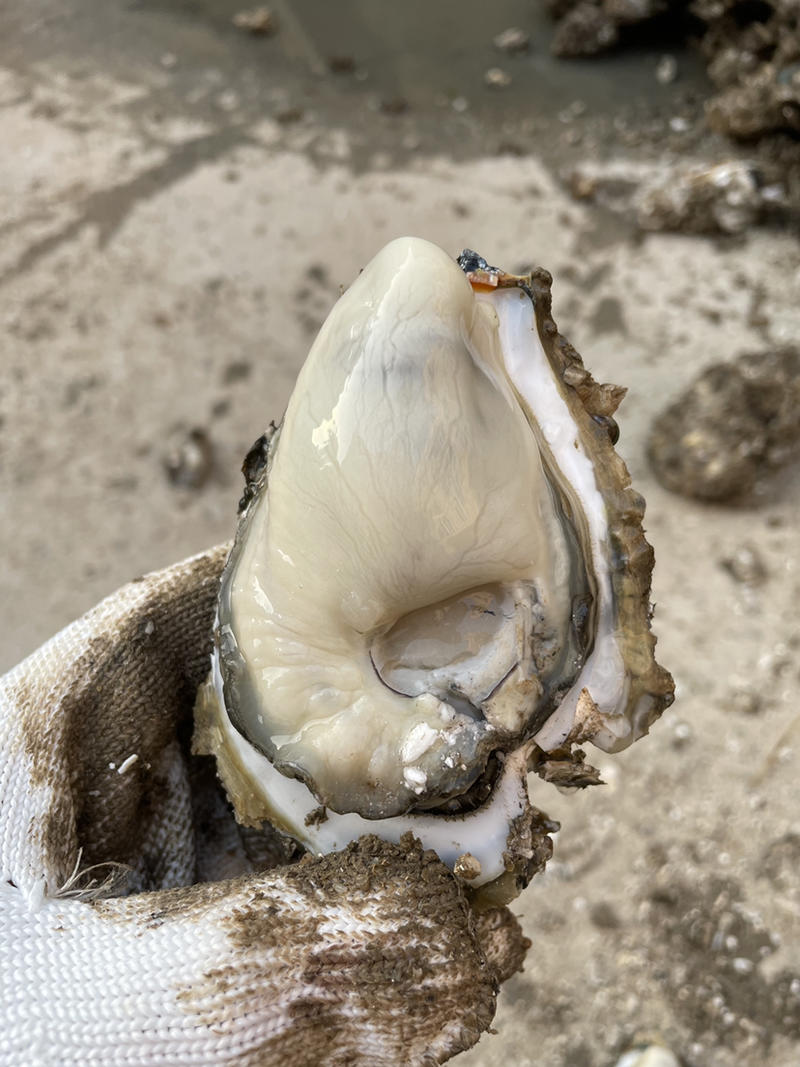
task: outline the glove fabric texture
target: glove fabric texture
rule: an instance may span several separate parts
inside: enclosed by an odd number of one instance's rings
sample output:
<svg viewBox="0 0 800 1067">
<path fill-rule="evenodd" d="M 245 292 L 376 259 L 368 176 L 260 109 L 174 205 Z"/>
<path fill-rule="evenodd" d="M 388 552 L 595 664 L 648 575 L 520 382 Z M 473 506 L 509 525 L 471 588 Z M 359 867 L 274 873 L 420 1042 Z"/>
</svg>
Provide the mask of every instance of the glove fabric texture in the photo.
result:
<svg viewBox="0 0 800 1067">
<path fill-rule="evenodd" d="M 437 857 L 409 839 L 396 846 L 368 836 L 330 857 L 309 857 L 267 825 L 258 830 L 239 827 L 216 778 L 213 760 L 191 754 L 192 714 L 197 687 L 207 676 L 218 581 L 229 546 L 221 546 L 122 587 L 0 679 L 0 1067 L 80 1067 L 94 1065 L 358 1067 L 438 1064 L 472 1045 L 491 1023 L 498 983 L 519 970 L 528 944 L 507 908 L 473 913 L 456 879 Z"/>
</svg>

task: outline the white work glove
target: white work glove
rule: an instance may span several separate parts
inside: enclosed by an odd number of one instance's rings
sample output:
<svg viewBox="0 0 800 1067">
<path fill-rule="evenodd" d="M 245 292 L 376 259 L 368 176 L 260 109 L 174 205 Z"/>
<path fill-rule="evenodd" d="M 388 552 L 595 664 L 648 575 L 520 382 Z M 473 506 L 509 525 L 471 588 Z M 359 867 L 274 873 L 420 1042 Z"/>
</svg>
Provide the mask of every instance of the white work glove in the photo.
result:
<svg viewBox="0 0 800 1067">
<path fill-rule="evenodd" d="M 195 690 L 208 673 L 211 628 L 219 576 L 226 553 L 225 545 L 123 587 L 0 679 L 0 1066 L 87 1067 L 91 1065 L 254 1065 L 292 1067 L 420 1065 L 441 1063 L 475 1042 L 493 1017 L 497 984 L 520 967 L 527 943 L 506 908 L 473 914 L 451 872 L 414 842 L 389 845 L 369 837 L 330 857 L 297 859 L 298 849 L 266 825 L 260 832 L 239 828 L 217 783 L 212 759 L 190 755 Z"/>
</svg>

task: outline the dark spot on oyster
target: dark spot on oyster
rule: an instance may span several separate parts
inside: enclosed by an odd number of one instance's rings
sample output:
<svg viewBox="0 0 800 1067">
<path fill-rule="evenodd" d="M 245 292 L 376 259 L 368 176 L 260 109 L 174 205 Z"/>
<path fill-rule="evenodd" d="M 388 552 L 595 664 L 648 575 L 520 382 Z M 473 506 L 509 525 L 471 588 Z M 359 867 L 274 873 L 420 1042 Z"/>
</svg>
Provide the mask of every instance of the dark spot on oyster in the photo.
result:
<svg viewBox="0 0 800 1067">
<path fill-rule="evenodd" d="M 239 513 L 243 512 L 264 482 L 268 465 L 271 442 L 278 430 L 278 426 L 273 421 L 268 428 L 254 443 L 247 452 L 241 468 L 245 479 L 245 487 L 238 505 Z"/>
</svg>

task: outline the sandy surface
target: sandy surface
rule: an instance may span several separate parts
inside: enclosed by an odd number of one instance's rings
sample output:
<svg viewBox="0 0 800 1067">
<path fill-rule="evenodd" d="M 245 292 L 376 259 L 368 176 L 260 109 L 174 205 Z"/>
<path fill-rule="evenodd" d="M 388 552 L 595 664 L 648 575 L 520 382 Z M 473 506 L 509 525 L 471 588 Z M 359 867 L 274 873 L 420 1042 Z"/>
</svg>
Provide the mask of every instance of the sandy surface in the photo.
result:
<svg viewBox="0 0 800 1067">
<path fill-rule="evenodd" d="M 357 80 L 327 93 L 312 65 L 326 54 L 320 43 L 287 31 L 283 44 L 239 39 L 222 4 L 180 25 L 158 5 L 108 9 L 105 28 L 88 34 L 89 5 L 73 4 L 71 28 L 61 7 L 30 3 L 7 15 L 0 50 L 0 538 L 5 558 L 0 584 L 7 619 L 0 642 L 0 668 L 7 667 L 118 584 L 232 535 L 243 453 L 271 418 L 279 418 L 313 335 L 340 290 L 385 241 L 404 232 L 425 236 L 455 253 L 466 245 L 511 270 L 541 263 L 555 274 L 554 315 L 597 377 L 630 387 L 619 414 L 622 452 L 648 502 L 647 526 L 658 560 L 654 590 L 659 657 L 677 678 L 677 702 L 649 737 L 618 758 L 595 754 L 608 784 L 575 796 L 535 782 L 533 798 L 563 825 L 553 863 L 515 905 L 533 945 L 524 972 L 506 984 L 492 1035 L 458 1061 L 466 1065 L 604 1067 L 644 1035 L 661 1037 L 688 1067 L 795 1067 L 800 1060 L 800 818 L 798 812 L 800 593 L 800 471 L 787 469 L 739 507 L 706 507 L 669 494 L 654 482 L 644 455 L 651 418 L 707 363 L 800 337 L 800 248 L 793 234 L 762 230 L 734 239 L 632 234 L 622 223 L 568 197 L 554 171 L 553 138 L 537 152 L 535 129 L 560 133 L 551 108 L 570 92 L 566 84 L 550 85 L 545 112 L 510 107 L 510 134 L 523 154 L 499 154 L 498 103 L 485 101 L 480 72 L 496 60 L 489 43 L 476 57 L 468 116 L 438 103 L 388 116 Z M 213 447 L 213 470 L 198 490 L 173 486 L 163 467 L 172 436 L 200 427 Z M 752 546 L 765 567 L 761 584 L 741 583 L 723 565 L 741 546 Z M 753 296 L 765 288 L 766 327 L 750 316 Z M 519 78 L 545 77 L 532 61 Z M 304 115 L 287 123 L 285 110 L 297 106 Z"/>
</svg>

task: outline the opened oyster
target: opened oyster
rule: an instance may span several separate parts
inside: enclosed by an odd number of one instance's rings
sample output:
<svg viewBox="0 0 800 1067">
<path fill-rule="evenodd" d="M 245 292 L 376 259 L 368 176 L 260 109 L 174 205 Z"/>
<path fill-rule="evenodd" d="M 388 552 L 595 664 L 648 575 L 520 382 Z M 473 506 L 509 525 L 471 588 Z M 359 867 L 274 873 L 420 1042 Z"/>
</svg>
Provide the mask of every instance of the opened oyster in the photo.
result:
<svg viewBox="0 0 800 1067">
<path fill-rule="evenodd" d="M 587 740 L 611 752 L 639 738 L 672 699 L 672 678 L 654 662 L 648 598 L 653 554 L 641 531 L 643 504 L 613 448 L 616 428 L 612 416 L 624 390 L 595 383 L 550 317 L 549 277 L 544 270 L 522 277 L 505 274 L 467 251 L 456 262 L 428 241 L 401 238 L 384 247 L 336 304 L 311 349 L 280 427 L 265 435 L 245 462 L 248 484 L 239 531 L 222 579 L 212 677 L 198 707 L 197 748 L 213 753 L 240 820 L 256 823 L 267 818 L 315 852 L 328 852 L 369 831 L 393 840 L 410 830 L 477 887 L 504 877 L 514 893 L 543 861 L 548 823 L 529 803 L 525 777 L 531 768 L 570 759 L 571 745 Z"/>
</svg>

